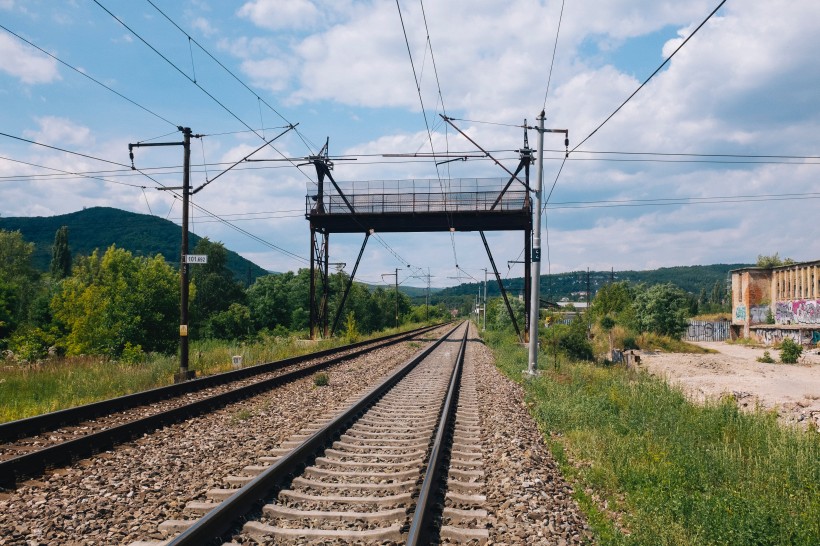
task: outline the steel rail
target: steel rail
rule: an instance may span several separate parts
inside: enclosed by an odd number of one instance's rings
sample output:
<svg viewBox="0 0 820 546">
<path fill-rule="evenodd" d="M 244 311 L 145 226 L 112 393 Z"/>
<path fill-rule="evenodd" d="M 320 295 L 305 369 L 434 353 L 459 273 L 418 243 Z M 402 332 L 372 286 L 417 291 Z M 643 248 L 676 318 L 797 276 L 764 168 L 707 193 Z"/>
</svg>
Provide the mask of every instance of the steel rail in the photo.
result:
<svg viewBox="0 0 820 546">
<path fill-rule="evenodd" d="M 217 386 L 299 364 L 314 359 L 324 357 L 376 343 L 381 347 L 396 342 L 401 338 L 427 331 L 441 325 L 433 326 L 381 337 L 303 355 L 255 365 L 236 370 L 211 375 L 185 382 L 161 387 L 31 417 L 0 424 L 0 442 L 8 442 L 102 416 Z M 352 353 L 351 357 L 358 356 L 362 352 Z"/>
<path fill-rule="evenodd" d="M 158 428 L 209 412 L 233 402 L 249 397 L 325 369 L 338 363 L 416 335 L 419 331 L 404 333 L 382 342 L 373 347 L 369 347 L 271 378 L 215 395 L 181 406 L 57 444 L 15 458 L 0 462 L 0 487 L 12 487 L 20 478 L 40 475 L 45 469 L 63 464 L 104 450 Z M 422 332 L 441 325 L 421 329 Z"/>
<path fill-rule="evenodd" d="M 383 396 L 436 348 L 453 334 L 464 322 L 454 327 L 438 340 L 411 358 L 395 372 L 376 386 L 332 420 L 328 422 L 303 442 L 229 497 L 183 532 L 168 542 L 166 546 L 198 546 L 210 544 L 222 544 L 224 535 L 238 525 L 248 514 L 261 506 L 262 502 L 287 485 L 294 475 L 298 473 L 315 459 L 317 453 L 337 439 L 350 424 L 354 420 Z"/>
<path fill-rule="evenodd" d="M 441 484 L 444 457 L 450 451 L 451 443 L 447 440 L 453 422 L 456 409 L 469 329 L 469 324 L 465 331 L 456 360 L 446 398 L 444 402 L 438 427 L 417 501 L 414 514 L 409 529 L 406 546 L 416 546 L 431 543 L 431 538 L 435 517 L 435 508 L 438 498 L 437 492 Z"/>
</svg>

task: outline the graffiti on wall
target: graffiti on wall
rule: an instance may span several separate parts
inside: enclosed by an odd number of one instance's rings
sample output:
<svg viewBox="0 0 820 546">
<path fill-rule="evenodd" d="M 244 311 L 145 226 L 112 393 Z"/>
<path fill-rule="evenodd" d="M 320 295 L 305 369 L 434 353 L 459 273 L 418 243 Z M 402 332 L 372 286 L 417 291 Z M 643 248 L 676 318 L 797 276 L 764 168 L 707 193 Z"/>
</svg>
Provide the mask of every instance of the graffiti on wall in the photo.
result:
<svg viewBox="0 0 820 546">
<path fill-rule="evenodd" d="M 735 319 L 743 321 L 746 319 L 746 307 L 744 304 L 740 304 L 736 307 L 735 314 Z"/>
<path fill-rule="evenodd" d="M 730 338 L 730 325 L 728 321 L 702 321 L 690 320 L 688 328 L 683 339 L 687 341 L 723 341 Z"/>
<path fill-rule="evenodd" d="M 775 328 L 758 328 L 753 330 L 755 336 L 757 337 L 758 341 L 767 345 L 772 345 L 780 343 L 787 338 L 791 339 L 797 343 L 806 346 L 813 346 L 820 342 L 820 330 L 786 330 Z"/>
<path fill-rule="evenodd" d="M 767 305 L 761 305 L 759 306 L 753 306 L 750 308 L 751 322 L 753 324 L 762 324 L 768 322 L 768 318 L 770 311 L 770 307 Z"/>
<path fill-rule="evenodd" d="M 776 310 L 775 314 L 776 322 L 780 324 L 820 324 L 820 300 L 795 300 L 793 301 L 782 301 L 776 302 Z"/>
</svg>

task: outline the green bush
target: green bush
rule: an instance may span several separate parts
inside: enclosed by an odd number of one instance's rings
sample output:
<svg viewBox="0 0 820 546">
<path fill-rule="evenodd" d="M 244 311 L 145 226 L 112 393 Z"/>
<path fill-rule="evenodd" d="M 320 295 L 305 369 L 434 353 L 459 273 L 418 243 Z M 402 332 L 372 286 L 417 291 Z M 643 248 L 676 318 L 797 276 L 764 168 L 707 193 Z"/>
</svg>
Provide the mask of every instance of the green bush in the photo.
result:
<svg viewBox="0 0 820 546">
<path fill-rule="evenodd" d="M 142 348 L 139 344 L 132 344 L 127 341 L 120 356 L 120 361 L 127 363 L 138 363 L 143 361 L 145 357 L 145 354 Z"/>
<path fill-rule="evenodd" d="M 48 356 L 49 348 L 56 343 L 56 335 L 36 327 L 24 327 L 17 330 L 9 341 L 9 348 L 14 354 L 19 363 L 21 361 L 32 363 L 44 359 Z"/>
<path fill-rule="evenodd" d="M 315 386 L 320 387 L 329 385 L 329 377 L 327 373 L 322 372 L 316 374 L 313 379 Z"/>
<path fill-rule="evenodd" d="M 774 363 L 775 361 L 772 357 L 769 351 L 764 351 L 764 352 L 762 356 L 755 359 L 759 362 L 764 363 Z"/>
<path fill-rule="evenodd" d="M 357 323 L 354 312 L 351 311 L 347 314 L 345 327 L 345 331 L 344 338 L 347 343 L 354 343 L 358 341 L 361 337 L 359 332 Z"/>
<path fill-rule="evenodd" d="M 790 338 L 785 338 L 781 343 L 780 349 L 781 351 L 780 357 L 782 363 L 788 363 L 792 364 L 796 363 L 802 354 L 803 349 L 802 346 Z"/>
<path fill-rule="evenodd" d="M 592 346 L 587 336 L 587 324 L 585 318 L 579 315 L 571 323 L 568 331 L 565 335 L 561 336 L 558 342 L 558 348 L 564 352 L 568 357 L 578 360 L 590 361 L 594 360 L 594 355 Z"/>
</svg>

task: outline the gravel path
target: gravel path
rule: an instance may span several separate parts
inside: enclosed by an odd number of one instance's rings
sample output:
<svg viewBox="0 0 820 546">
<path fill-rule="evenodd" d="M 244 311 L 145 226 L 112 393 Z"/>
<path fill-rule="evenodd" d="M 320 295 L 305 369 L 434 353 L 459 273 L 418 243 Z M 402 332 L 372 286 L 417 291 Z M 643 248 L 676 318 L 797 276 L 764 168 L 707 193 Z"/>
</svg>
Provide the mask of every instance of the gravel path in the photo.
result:
<svg viewBox="0 0 820 546">
<path fill-rule="evenodd" d="M 51 473 L 38 480 L 25 482 L 14 491 L 0 494 L 0 545 L 32 545 L 53 544 L 78 545 L 120 544 L 142 539 L 163 537 L 157 531 L 159 523 L 169 519 L 180 519 L 186 503 L 201 496 L 203 492 L 219 485 L 223 476 L 238 472 L 249 461 L 265 455 L 283 440 L 329 408 L 335 407 L 353 394 L 373 385 L 391 369 L 419 350 L 420 344 L 406 342 L 339 365 L 328 372 L 330 381 L 328 387 L 315 387 L 311 378 L 302 379 L 275 390 L 227 407 L 214 413 L 164 428 L 153 434 L 105 453 Z"/>
<path fill-rule="evenodd" d="M 483 433 L 484 470 L 486 475 L 486 491 L 490 528 L 490 541 L 486 544 L 501 545 L 566 545 L 591 543 L 591 534 L 582 513 L 572 498 L 573 489 L 563 478 L 525 404 L 523 389 L 503 376 L 495 367 L 492 353 L 483 343 L 473 342 L 468 345 L 467 358 L 473 359 L 476 367 Z M 471 339 L 479 337 L 472 328 Z"/>
<path fill-rule="evenodd" d="M 780 358 L 779 352 L 771 347 L 749 347 L 721 342 L 699 342 L 695 344 L 718 352 L 709 354 L 642 352 L 640 367 L 649 372 L 679 386 L 697 403 L 731 394 L 742 409 L 753 410 L 759 407 L 776 410 L 781 422 L 820 429 L 820 355 L 817 350 L 805 350 L 798 364 L 764 363 L 756 361 L 767 350 L 776 361 Z"/>
</svg>

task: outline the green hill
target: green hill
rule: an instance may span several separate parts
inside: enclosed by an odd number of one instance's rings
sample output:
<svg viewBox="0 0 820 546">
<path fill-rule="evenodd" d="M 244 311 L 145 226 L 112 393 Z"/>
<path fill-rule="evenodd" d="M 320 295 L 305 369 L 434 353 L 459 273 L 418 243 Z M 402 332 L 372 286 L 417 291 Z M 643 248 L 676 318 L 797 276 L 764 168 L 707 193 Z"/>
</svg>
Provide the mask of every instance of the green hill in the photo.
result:
<svg viewBox="0 0 820 546">
<path fill-rule="evenodd" d="M 715 265 L 669 267 L 642 271 L 589 271 L 589 288 L 592 295 L 602 286 L 611 281 L 626 281 L 651 285 L 671 282 L 686 291 L 696 295 L 704 290 L 708 293 L 716 283 L 721 283 L 725 286 L 728 281 L 728 274 L 730 270 L 748 266 L 750 264 L 713 264 Z M 587 271 L 580 271 L 549 275 L 542 275 L 540 282 L 541 297 L 555 302 L 565 297 L 571 300 L 579 301 L 584 298 L 577 293 L 587 291 Z M 445 289 L 430 297 L 434 302 L 445 301 L 453 297 L 477 294 L 477 283 L 469 283 Z M 514 297 L 523 292 L 524 281 L 522 277 L 504 279 L 504 286 Z M 491 276 L 487 286 L 488 297 L 500 296 L 500 292 L 495 281 Z"/>
<path fill-rule="evenodd" d="M 16 217 L 0 218 L 0 229 L 21 232 L 25 240 L 36 244 L 33 258 L 34 266 L 41 271 L 47 271 L 51 260 L 51 250 L 56 230 L 65 225 L 69 230 L 69 245 L 72 256 L 89 255 L 95 249 L 106 250 L 112 243 L 136 255 L 153 256 L 159 253 L 170 263 L 178 265 L 179 259 L 181 230 L 179 226 L 170 221 L 154 216 L 129 212 L 114 208 L 94 207 L 68 214 L 49 217 Z M 245 283 L 269 272 L 228 249 L 228 266 L 238 281 Z M 189 243 L 192 250 L 201 238 L 190 233 Z"/>
</svg>

